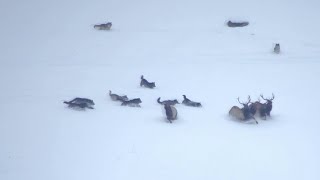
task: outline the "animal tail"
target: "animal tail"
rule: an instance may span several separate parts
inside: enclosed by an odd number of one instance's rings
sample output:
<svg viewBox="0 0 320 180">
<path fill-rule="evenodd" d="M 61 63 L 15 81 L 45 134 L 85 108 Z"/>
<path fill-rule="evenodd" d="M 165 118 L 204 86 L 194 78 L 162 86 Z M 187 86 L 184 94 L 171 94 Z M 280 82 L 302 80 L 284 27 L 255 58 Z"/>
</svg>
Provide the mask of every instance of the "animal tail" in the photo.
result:
<svg viewBox="0 0 320 180">
<path fill-rule="evenodd" d="M 160 101 L 160 96 L 157 100 L 158 103 L 161 104 L 163 103 Z"/>
</svg>

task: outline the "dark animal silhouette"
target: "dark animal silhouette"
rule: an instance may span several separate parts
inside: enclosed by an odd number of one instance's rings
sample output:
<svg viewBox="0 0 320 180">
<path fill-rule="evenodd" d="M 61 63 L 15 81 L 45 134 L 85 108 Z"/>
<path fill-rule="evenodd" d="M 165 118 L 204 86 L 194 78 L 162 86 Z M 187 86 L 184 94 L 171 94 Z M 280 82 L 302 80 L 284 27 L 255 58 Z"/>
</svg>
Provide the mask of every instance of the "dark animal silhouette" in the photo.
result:
<svg viewBox="0 0 320 180">
<path fill-rule="evenodd" d="M 110 98 L 114 101 L 121 101 L 121 102 L 129 100 L 128 99 L 128 97 L 126 95 L 122 96 L 120 96 L 116 94 L 112 94 L 111 90 L 109 90 L 109 94 Z"/>
<path fill-rule="evenodd" d="M 253 116 L 249 108 L 248 104 L 249 104 L 251 100 L 250 96 L 248 96 L 248 102 L 246 103 L 241 103 L 238 97 L 238 102 L 243 105 L 243 108 L 239 108 L 238 106 L 234 106 L 230 109 L 229 114 L 230 116 L 234 118 L 242 121 L 246 121 L 252 119 L 254 119 L 257 125 L 258 123 L 254 117 Z"/>
<path fill-rule="evenodd" d="M 152 88 L 151 89 L 155 87 L 156 87 L 155 84 L 155 82 L 148 82 L 145 78 L 144 80 L 144 76 L 142 74 L 141 79 L 140 85 L 141 87 L 144 86 L 148 88 Z"/>
<path fill-rule="evenodd" d="M 170 123 L 172 123 L 172 121 L 177 119 L 177 113 L 178 115 L 176 108 L 174 106 L 167 104 L 165 104 L 164 107 L 166 114 L 166 116 Z"/>
<path fill-rule="evenodd" d="M 273 93 L 272 94 L 272 98 L 268 99 L 266 99 L 262 96 L 264 95 L 261 95 L 262 99 L 264 99 L 266 101 L 265 106 L 265 112 L 267 116 L 271 116 L 270 115 L 272 108 L 272 101 L 273 101 L 275 97 Z"/>
<path fill-rule="evenodd" d="M 112 25 L 112 23 L 110 22 L 103 24 L 94 25 L 94 28 L 98 30 L 110 30 Z"/>
<path fill-rule="evenodd" d="M 261 96 L 260 94 L 261 99 L 262 98 L 267 101 L 265 102 L 267 103 L 262 103 L 259 101 L 256 102 L 251 104 L 249 107 L 252 114 L 256 116 L 261 117 L 266 120 L 267 116 L 271 116 L 270 115 L 272 108 L 272 102 L 274 98 L 274 94 L 272 92 L 272 98 L 269 99 L 265 99 L 262 94 Z"/>
<path fill-rule="evenodd" d="M 158 103 L 163 105 L 167 104 L 168 105 L 172 105 L 179 104 L 179 103 L 176 99 L 172 100 L 165 100 L 161 102 L 160 100 L 160 96 L 157 100 Z"/>
<path fill-rule="evenodd" d="M 277 43 L 274 48 L 274 53 L 279 54 L 280 52 L 280 44 Z"/>
<path fill-rule="evenodd" d="M 141 99 L 140 98 L 136 98 L 134 99 L 133 99 L 125 101 L 122 102 L 121 106 L 125 106 L 136 107 L 141 107 L 140 104 L 141 103 L 142 103 Z"/>
<path fill-rule="evenodd" d="M 200 102 L 196 102 L 192 101 L 185 96 L 187 95 L 183 95 L 184 101 L 183 99 L 182 104 L 186 105 L 187 106 L 197 107 L 201 107 L 202 106 Z"/>
<path fill-rule="evenodd" d="M 73 108 L 78 108 L 85 109 L 83 108 L 95 109 L 92 106 L 96 105 L 95 104 L 93 101 L 93 100 L 85 98 L 74 98 L 73 100 L 69 101 L 64 101 L 65 104 L 68 104 L 68 107 Z"/>
<path fill-rule="evenodd" d="M 85 103 L 92 106 L 92 105 L 96 105 L 95 104 L 93 101 L 93 100 L 86 98 L 82 98 L 76 97 L 78 98 L 75 98 L 72 100 L 68 102 L 75 103 Z"/>
<path fill-rule="evenodd" d="M 228 21 L 227 24 L 228 27 L 243 27 L 249 25 L 249 22 L 234 22 Z"/>
</svg>

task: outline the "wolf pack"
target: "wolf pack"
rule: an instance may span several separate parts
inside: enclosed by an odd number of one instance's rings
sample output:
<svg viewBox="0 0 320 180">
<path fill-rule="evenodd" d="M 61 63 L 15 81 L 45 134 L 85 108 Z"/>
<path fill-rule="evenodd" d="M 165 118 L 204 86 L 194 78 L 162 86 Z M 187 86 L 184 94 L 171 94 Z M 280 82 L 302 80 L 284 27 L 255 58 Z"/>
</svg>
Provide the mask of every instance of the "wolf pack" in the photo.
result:
<svg viewBox="0 0 320 180">
<path fill-rule="evenodd" d="M 238 102 L 244 107 L 233 106 L 229 111 L 229 116 L 233 119 L 238 120 L 242 122 L 254 122 L 258 124 L 257 118 L 265 120 L 269 117 L 272 109 L 272 102 L 274 99 L 274 95 L 272 92 L 272 98 L 265 98 L 261 93 L 260 97 L 266 102 L 262 103 L 259 98 L 256 102 L 251 102 L 250 95 L 247 102 L 241 102 L 238 96 Z M 172 124 L 172 121 L 177 119 L 178 115 L 177 109 L 175 107 L 176 104 L 180 104 L 177 99 L 169 100 L 161 100 L 161 97 L 159 97 L 156 102 L 163 106 L 166 115 L 166 119 Z M 82 110 L 87 109 L 93 109 L 95 104 L 92 99 L 78 97 L 68 101 L 63 102 L 68 105 L 69 108 Z M 112 101 L 117 101 L 121 102 L 121 106 L 137 107 L 141 107 L 142 99 L 138 98 L 129 99 L 126 95 L 120 95 L 113 93 L 109 89 L 109 95 Z M 193 101 L 188 99 L 186 95 L 182 95 L 183 99 L 182 104 L 186 106 L 195 107 L 202 107 L 201 103 Z M 150 82 L 144 78 L 143 74 L 140 78 L 140 87 L 143 87 L 152 89 L 156 87 L 155 82 Z M 111 30 L 112 22 L 108 22 L 106 23 L 98 24 L 94 25 L 94 29 L 99 30 L 104 30 L 108 31 Z M 232 28 L 237 27 L 241 27 L 248 26 L 250 22 L 236 22 L 228 21 L 227 26 Z M 275 54 L 280 54 L 280 44 L 276 43 L 273 50 Z"/>
<path fill-rule="evenodd" d="M 248 101 L 244 103 L 238 99 L 238 101 L 243 107 L 241 108 L 237 106 L 232 107 L 229 112 L 229 116 L 233 119 L 238 120 L 242 122 L 250 122 L 252 119 L 258 125 L 256 118 L 260 118 L 266 120 L 270 115 L 272 108 L 272 102 L 274 98 L 274 94 L 272 92 L 272 98 L 266 98 L 262 95 L 259 96 L 267 102 L 261 104 L 260 98 L 255 102 L 251 102 L 250 96 L 248 96 Z M 158 97 L 156 100 L 158 104 L 162 105 L 165 111 L 166 119 L 171 123 L 178 118 L 178 112 L 175 106 L 176 104 L 180 104 L 177 99 L 167 100 L 161 100 L 161 97 Z M 93 100 L 86 98 L 77 97 L 69 101 L 64 101 L 68 108 L 80 110 L 90 109 L 94 109 L 95 104 Z M 142 100 L 139 98 L 135 98 L 129 99 L 127 95 L 119 95 L 109 90 L 109 96 L 112 101 L 119 101 L 121 104 L 121 106 L 137 107 L 141 107 Z M 186 106 L 195 107 L 202 107 L 202 103 L 188 99 L 186 95 L 182 95 L 183 99 L 182 104 Z M 143 74 L 140 78 L 140 87 L 144 87 L 147 88 L 152 89 L 156 87 L 155 82 L 150 82 L 144 78 Z"/>
</svg>

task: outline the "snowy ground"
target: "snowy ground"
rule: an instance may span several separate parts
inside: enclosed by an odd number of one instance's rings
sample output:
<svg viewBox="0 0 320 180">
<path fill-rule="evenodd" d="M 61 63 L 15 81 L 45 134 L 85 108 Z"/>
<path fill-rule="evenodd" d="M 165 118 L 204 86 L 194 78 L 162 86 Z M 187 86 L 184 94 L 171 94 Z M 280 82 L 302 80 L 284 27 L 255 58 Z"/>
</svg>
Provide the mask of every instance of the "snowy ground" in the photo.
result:
<svg viewBox="0 0 320 180">
<path fill-rule="evenodd" d="M 81 2 L 75 0 L 46 2 L 38 0 L 22 1 L 5 1 L 0 2 L 0 19 L 2 23 L 0 30 L 0 69 L 1 97 L 0 112 L 0 180 L 51 180 L 90 179 L 130 180 L 197 179 L 209 180 L 216 179 L 233 179 L 238 180 L 269 179 L 320 179 L 320 152 L 318 105 L 320 98 L 319 78 L 320 74 L 320 27 L 317 23 L 320 14 L 318 10 L 320 3 L 316 1 L 302 1 L 272 0 L 265 2 L 228 0 L 223 2 L 171 0 L 156 1 L 140 0 L 99 1 Z M 242 123 L 230 120 L 227 115 L 230 108 L 238 104 L 236 98 L 245 100 L 248 95 L 255 101 L 261 93 L 268 97 L 275 94 L 272 118 L 266 121 L 260 120 L 258 125 Z M 203 108 L 194 108 L 177 105 L 179 119 L 171 124 L 166 121 L 162 107 L 155 102 L 157 98 L 182 100 L 183 93 L 193 100 L 202 102 Z M 91 98 L 96 102 L 95 110 L 75 111 L 66 108 L 62 102 L 78 96 Z M 109 99 L 108 90 L 134 98 L 142 98 L 142 108 L 123 107 Z M 250 21 L 250 26 L 243 28 L 227 28 L 224 24 L 228 19 Z M 103 23 L 108 20 L 114 22 L 110 32 L 93 30 L 94 23 Z M 154 90 L 139 87 L 140 77 L 142 73 L 148 80 L 157 82 Z M 280 43 L 282 52 L 279 56 L 271 53 L 275 43 Z"/>
</svg>

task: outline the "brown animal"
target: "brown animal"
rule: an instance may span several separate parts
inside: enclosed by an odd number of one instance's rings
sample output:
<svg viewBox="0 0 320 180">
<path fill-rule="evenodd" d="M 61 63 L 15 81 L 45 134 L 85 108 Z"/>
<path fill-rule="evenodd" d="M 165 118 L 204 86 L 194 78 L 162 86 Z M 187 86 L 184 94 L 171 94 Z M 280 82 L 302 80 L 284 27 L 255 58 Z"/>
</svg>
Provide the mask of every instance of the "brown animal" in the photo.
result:
<svg viewBox="0 0 320 180">
<path fill-rule="evenodd" d="M 245 103 L 240 102 L 239 97 L 238 98 L 238 102 L 243 105 L 243 108 L 239 108 L 238 106 L 234 106 L 231 108 L 229 112 L 229 116 L 230 116 L 241 121 L 248 121 L 246 120 L 254 119 L 257 125 L 258 123 L 251 113 L 248 105 L 251 101 L 251 99 L 249 95 L 248 97 L 248 101 L 249 102 Z"/>
<path fill-rule="evenodd" d="M 167 118 L 171 124 L 172 122 L 172 121 L 177 119 L 177 114 L 178 114 L 176 109 L 173 105 L 165 104 L 164 103 L 164 107 L 166 114 Z"/>
</svg>

